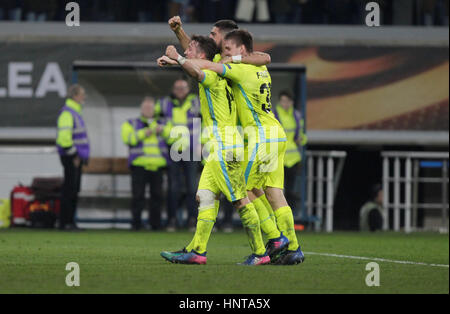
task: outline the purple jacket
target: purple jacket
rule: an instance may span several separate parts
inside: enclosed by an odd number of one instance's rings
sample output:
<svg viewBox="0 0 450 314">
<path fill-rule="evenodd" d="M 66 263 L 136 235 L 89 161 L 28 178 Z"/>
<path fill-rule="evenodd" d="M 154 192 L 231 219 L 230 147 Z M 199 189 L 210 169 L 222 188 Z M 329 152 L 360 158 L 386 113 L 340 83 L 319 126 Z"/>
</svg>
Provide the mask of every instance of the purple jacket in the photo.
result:
<svg viewBox="0 0 450 314">
<path fill-rule="evenodd" d="M 90 154 L 90 146 L 85 123 L 81 115 L 77 112 L 68 106 L 64 106 L 60 111 L 60 115 L 66 111 L 70 112 L 73 118 L 74 123 L 72 132 L 72 136 L 73 144 L 77 151 L 78 156 L 84 161 L 88 161 Z M 66 156 L 67 154 L 66 150 L 62 146 L 57 145 L 58 151 L 61 156 Z"/>
</svg>

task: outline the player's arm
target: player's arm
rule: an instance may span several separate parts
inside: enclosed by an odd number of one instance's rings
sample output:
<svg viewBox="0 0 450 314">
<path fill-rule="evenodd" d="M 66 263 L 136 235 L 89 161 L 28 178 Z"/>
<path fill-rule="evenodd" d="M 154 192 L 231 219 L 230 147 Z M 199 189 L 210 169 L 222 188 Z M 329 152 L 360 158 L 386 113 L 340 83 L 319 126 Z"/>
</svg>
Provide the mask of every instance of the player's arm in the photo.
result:
<svg viewBox="0 0 450 314">
<path fill-rule="evenodd" d="M 196 64 L 200 69 L 205 70 L 209 70 L 215 72 L 219 75 L 223 77 L 227 78 L 237 83 L 239 83 L 246 79 L 249 76 L 246 76 L 245 69 L 246 66 L 241 64 L 229 64 L 215 63 L 207 60 L 197 59 L 192 60 L 188 60 L 192 63 Z"/>
<path fill-rule="evenodd" d="M 190 40 L 190 38 L 186 33 L 182 27 L 182 24 L 181 19 L 179 16 L 175 16 L 170 19 L 169 19 L 168 23 L 170 27 L 175 34 L 178 39 L 180 44 L 184 50 L 188 48 Z"/>
<path fill-rule="evenodd" d="M 262 52 L 252 52 L 251 54 L 244 56 L 239 55 L 231 57 L 226 57 L 222 58 L 221 63 L 240 63 L 249 64 L 257 66 L 262 66 L 267 65 L 271 63 L 271 58 L 269 54 Z"/>
<path fill-rule="evenodd" d="M 217 63 L 202 59 L 189 59 L 190 63 L 195 65 L 202 70 L 209 70 L 215 72 L 220 76 L 228 78 L 237 83 L 245 79 L 245 72 L 243 68 L 238 64 L 229 65 L 227 64 Z"/>
<path fill-rule="evenodd" d="M 157 64 L 161 67 L 166 67 L 171 66 L 178 65 L 178 62 L 174 60 L 173 60 L 166 56 L 163 56 L 157 59 Z"/>
<path fill-rule="evenodd" d="M 205 77 L 205 73 L 201 70 L 201 68 L 194 63 L 187 59 L 183 57 L 179 54 L 174 46 L 171 45 L 167 47 L 166 52 L 166 56 L 172 60 L 177 62 L 189 75 L 198 81 L 201 82 L 203 81 Z"/>
</svg>

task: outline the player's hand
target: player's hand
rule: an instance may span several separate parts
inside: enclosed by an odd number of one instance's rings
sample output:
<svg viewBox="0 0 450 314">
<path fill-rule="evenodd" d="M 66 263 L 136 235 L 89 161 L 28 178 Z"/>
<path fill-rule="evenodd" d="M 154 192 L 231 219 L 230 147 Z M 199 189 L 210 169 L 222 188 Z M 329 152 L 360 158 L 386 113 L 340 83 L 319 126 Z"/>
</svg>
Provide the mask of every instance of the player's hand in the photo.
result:
<svg viewBox="0 0 450 314">
<path fill-rule="evenodd" d="M 166 56 L 173 60 L 177 60 L 179 56 L 179 55 L 175 47 L 176 46 L 170 45 L 166 48 Z"/>
<path fill-rule="evenodd" d="M 172 31 L 176 32 L 180 29 L 182 25 L 181 18 L 179 16 L 175 16 L 171 18 L 170 18 L 168 22 L 169 25 L 172 30 Z"/>
<path fill-rule="evenodd" d="M 231 63 L 233 62 L 232 57 L 228 56 L 223 57 L 220 61 L 220 63 L 224 64 L 227 63 Z"/>
<path fill-rule="evenodd" d="M 152 135 L 153 131 L 149 128 L 148 127 L 145 131 L 145 135 L 146 137 L 150 137 Z"/>
<path fill-rule="evenodd" d="M 163 56 L 157 59 L 157 64 L 161 67 L 165 67 L 175 65 L 177 65 L 177 62 L 173 60 L 166 56 Z"/>
</svg>

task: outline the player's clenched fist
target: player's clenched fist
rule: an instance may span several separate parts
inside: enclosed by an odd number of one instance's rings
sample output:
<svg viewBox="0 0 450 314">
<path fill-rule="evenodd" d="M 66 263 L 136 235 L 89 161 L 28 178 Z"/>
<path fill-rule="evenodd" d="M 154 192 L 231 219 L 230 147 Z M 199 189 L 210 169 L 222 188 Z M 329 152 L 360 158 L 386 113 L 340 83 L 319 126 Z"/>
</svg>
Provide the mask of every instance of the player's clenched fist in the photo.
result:
<svg viewBox="0 0 450 314">
<path fill-rule="evenodd" d="M 179 16 L 175 16 L 171 18 L 170 18 L 168 22 L 170 27 L 174 32 L 177 31 L 178 31 L 182 24 L 181 19 Z"/>
<path fill-rule="evenodd" d="M 174 60 L 178 60 L 177 59 L 179 55 L 176 49 L 173 45 L 169 45 L 166 49 L 166 51 L 165 55 Z"/>
<path fill-rule="evenodd" d="M 157 64 L 161 67 L 173 65 L 177 65 L 177 62 L 173 60 L 166 56 L 163 56 L 157 59 Z"/>
</svg>

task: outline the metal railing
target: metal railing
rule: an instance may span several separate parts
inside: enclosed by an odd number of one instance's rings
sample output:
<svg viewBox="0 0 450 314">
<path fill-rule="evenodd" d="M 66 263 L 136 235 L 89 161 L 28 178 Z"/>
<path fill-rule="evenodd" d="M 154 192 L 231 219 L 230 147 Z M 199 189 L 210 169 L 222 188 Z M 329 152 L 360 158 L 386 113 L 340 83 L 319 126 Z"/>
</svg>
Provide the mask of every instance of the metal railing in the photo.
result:
<svg viewBox="0 0 450 314">
<path fill-rule="evenodd" d="M 448 173 L 449 152 L 382 152 L 383 162 L 383 192 L 384 196 L 383 200 L 384 214 L 383 229 L 388 231 L 390 223 L 390 211 L 393 210 L 393 231 L 400 231 L 401 223 L 401 210 L 404 210 L 404 230 L 407 234 L 417 227 L 417 212 L 419 208 L 426 210 L 433 209 L 441 209 L 442 226 L 448 231 L 448 184 L 449 180 Z M 432 184 L 441 184 L 442 192 L 442 203 L 419 203 L 418 199 L 419 191 L 419 183 Z M 421 177 L 419 172 L 420 168 L 420 162 L 429 161 L 437 161 L 441 169 L 441 177 Z M 391 177 L 391 169 L 393 169 L 393 174 Z M 393 189 L 390 188 L 393 184 Z M 393 204 L 390 200 L 393 199 Z"/>
<path fill-rule="evenodd" d="M 306 178 L 307 182 L 306 203 L 306 220 L 314 223 L 314 230 L 319 231 L 324 228 L 326 232 L 333 232 L 334 201 L 347 154 L 345 151 L 307 151 L 306 155 L 307 157 L 307 174 Z M 325 218 L 325 224 L 322 223 Z M 337 161 L 337 168 L 335 166 Z"/>
</svg>

